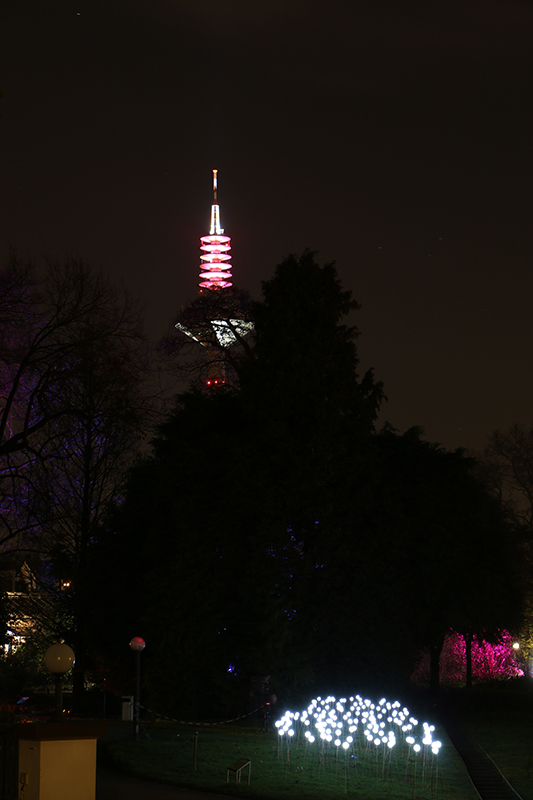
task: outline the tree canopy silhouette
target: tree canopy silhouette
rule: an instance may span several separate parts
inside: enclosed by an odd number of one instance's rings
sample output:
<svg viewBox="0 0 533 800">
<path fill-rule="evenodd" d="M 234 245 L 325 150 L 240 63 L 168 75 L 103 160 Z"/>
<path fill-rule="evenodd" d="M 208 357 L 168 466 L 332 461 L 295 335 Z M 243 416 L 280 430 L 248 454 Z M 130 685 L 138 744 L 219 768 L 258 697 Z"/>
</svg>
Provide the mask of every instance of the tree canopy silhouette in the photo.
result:
<svg viewBox="0 0 533 800">
<path fill-rule="evenodd" d="M 127 619 L 128 635 L 141 635 L 152 644 L 145 660 L 147 685 L 156 708 L 210 713 L 223 696 L 228 702 L 252 675 L 272 674 L 287 694 L 310 686 L 313 681 L 344 686 L 358 678 L 409 676 L 421 647 L 431 648 L 437 665 L 442 639 L 450 626 L 491 625 L 495 604 L 488 595 L 503 599 L 510 580 L 504 530 L 497 505 L 471 473 L 471 464 L 461 451 L 449 452 L 423 440 L 416 429 L 401 436 L 388 428 L 376 433 L 374 420 L 385 395 L 371 372 L 358 376 L 357 328 L 346 321 L 359 307 L 340 283 L 333 265 L 320 266 L 311 252 L 286 258 L 263 286 L 261 300 L 253 305 L 254 333 L 245 356 L 237 364 L 238 389 L 209 393 L 193 390 L 177 398 L 176 406 L 152 442 L 152 451 L 131 473 L 124 503 L 116 511 L 103 547 L 102 560 L 116 574 L 120 560 L 124 574 L 137 576 L 133 587 L 104 580 L 102 594 L 107 608 L 115 608 L 114 634 Z M 164 678 L 179 673 L 180 682 L 169 698 Z"/>
<path fill-rule="evenodd" d="M 36 624 L 46 638 L 67 640 L 76 652 L 75 693 L 77 706 L 83 689 L 88 630 L 92 603 L 91 551 L 105 517 L 120 495 L 126 472 L 155 419 L 157 389 L 151 378 L 153 370 L 139 310 L 126 293 L 116 290 L 101 274 L 80 261 L 69 259 L 63 264 L 50 264 L 42 276 L 29 264 L 13 258 L 0 273 L 1 302 L 6 320 L 0 350 L 2 373 L 0 392 L 2 397 L 0 455 L 0 533 L 3 549 L 31 555 L 34 577 L 50 603 L 35 606 Z"/>
</svg>

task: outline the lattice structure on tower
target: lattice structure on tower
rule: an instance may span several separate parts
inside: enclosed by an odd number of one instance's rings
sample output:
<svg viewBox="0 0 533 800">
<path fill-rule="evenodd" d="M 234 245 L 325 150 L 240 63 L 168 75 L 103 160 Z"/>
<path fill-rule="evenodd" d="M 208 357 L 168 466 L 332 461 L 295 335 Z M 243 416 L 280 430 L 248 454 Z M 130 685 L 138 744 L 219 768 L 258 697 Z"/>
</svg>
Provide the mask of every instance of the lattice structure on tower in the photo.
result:
<svg viewBox="0 0 533 800">
<path fill-rule="evenodd" d="M 218 202 L 218 170 L 213 170 L 213 198 L 209 234 L 200 238 L 200 277 L 198 297 L 183 308 L 175 324 L 176 328 L 203 348 L 201 369 L 204 385 L 211 388 L 227 385 L 229 369 L 232 359 L 232 349 L 252 331 L 253 325 L 247 312 L 245 294 L 234 289 L 232 281 L 231 248 L 231 238 L 225 234 L 220 222 L 220 208 Z"/>
</svg>

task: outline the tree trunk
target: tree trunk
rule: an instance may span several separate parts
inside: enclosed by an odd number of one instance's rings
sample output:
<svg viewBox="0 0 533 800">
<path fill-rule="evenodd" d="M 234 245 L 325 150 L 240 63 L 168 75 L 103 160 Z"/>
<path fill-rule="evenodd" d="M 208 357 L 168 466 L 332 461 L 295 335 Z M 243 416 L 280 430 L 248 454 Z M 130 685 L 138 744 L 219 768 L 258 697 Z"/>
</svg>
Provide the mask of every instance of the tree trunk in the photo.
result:
<svg viewBox="0 0 533 800">
<path fill-rule="evenodd" d="M 73 683 L 72 708 L 74 715 L 79 715 L 83 713 L 85 709 L 83 708 L 84 702 L 85 674 L 85 650 L 84 637 L 80 635 L 80 631 L 77 631 L 76 640 L 77 642 L 75 656 L 76 658 L 73 673 Z"/>
<path fill-rule="evenodd" d="M 433 694 L 438 694 L 440 683 L 440 656 L 442 651 L 444 640 L 444 636 L 442 635 L 430 645 L 429 649 L 430 657 L 430 692 Z"/>
<path fill-rule="evenodd" d="M 93 480 L 93 456 L 94 452 L 92 436 L 93 416 L 89 414 L 85 422 L 85 442 L 83 450 L 83 479 L 81 515 L 80 522 L 78 552 L 77 577 L 75 584 L 75 616 L 76 630 L 75 634 L 76 646 L 75 653 L 76 659 L 73 676 L 73 710 L 76 715 L 83 712 L 85 681 L 87 637 L 87 630 L 88 588 L 87 584 L 88 552 L 92 522 Z"/>
<path fill-rule="evenodd" d="M 466 688 L 471 690 L 472 686 L 472 645 L 473 635 L 470 630 L 465 637 L 465 644 L 466 650 L 465 654 L 466 658 Z"/>
</svg>

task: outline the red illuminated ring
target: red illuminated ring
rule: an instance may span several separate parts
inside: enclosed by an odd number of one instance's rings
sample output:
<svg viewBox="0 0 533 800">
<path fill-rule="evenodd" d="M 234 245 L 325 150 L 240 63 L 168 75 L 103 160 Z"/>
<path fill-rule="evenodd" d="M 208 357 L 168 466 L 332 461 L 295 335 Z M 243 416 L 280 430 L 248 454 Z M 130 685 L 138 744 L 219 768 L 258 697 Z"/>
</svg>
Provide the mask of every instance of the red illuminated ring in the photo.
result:
<svg viewBox="0 0 533 800">
<path fill-rule="evenodd" d="M 201 245 L 200 249 L 206 252 L 227 252 L 232 248 L 228 245 L 219 244 L 211 244 L 207 245 Z"/>
<path fill-rule="evenodd" d="M 199 287 L 207 289 L 213 289 L 228 288 L 232 286 L 232 282 L 222 281 L 207 281 L 199 283 Z"/>
<path fill-rule="evenodd" d="M 231 237 L 223 235 L 217 234 L 213 234 L 201 237 L 200 236 L 201 241 L 206 243 L 213 244 L 217 243 L 224 244 L 231 242 Z"/>
<path fill-rule="evenodd" d="M 218 279 L 222 279 L 226 280 L 232 277 L 230 273 L 217 272 L 213 271 L 208 273 L 200 273 L 200 277 L 207 280 L 215 280 L 216 278 L 218 284 Z"/>
</svg>

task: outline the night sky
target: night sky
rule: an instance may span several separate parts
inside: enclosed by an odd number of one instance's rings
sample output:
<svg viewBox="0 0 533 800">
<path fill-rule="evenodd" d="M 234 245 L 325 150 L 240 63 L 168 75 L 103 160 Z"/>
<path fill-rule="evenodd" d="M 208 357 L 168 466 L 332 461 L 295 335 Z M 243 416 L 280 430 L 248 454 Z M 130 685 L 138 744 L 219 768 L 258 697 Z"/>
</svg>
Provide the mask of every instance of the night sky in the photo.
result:
<svg viewBox="0 0 533 800">
<path fill-rule="evenodd" d="M 423 426 L 427 438 L 449 447 L 482 448 L 492 430 L 533 421 L 532 206 L 533 166 L 533 2 L 510 0 L 356 0 L 327 2 L 282 0 L 4 0 L 0 12 L 0 256 L 4 259 L 11 248 L 31 258 L 76 256 L 102 267 L 143 300 L 150 336 L 158 340 L 179 308 L 197 294 L 200 236 L 208 233 L 212 168 L 218 168 L 222 226 L 232 238 L 234 283 L 259 298 L 260 285 L 287 254 L 314 248 L 322 262 L 335 260 L 341 280 L 363 307 L 357 316 L 362 371 L 372 366 L 390 398 L 381 417 L 402 431 L 413 425 Z"/>
</svg>

